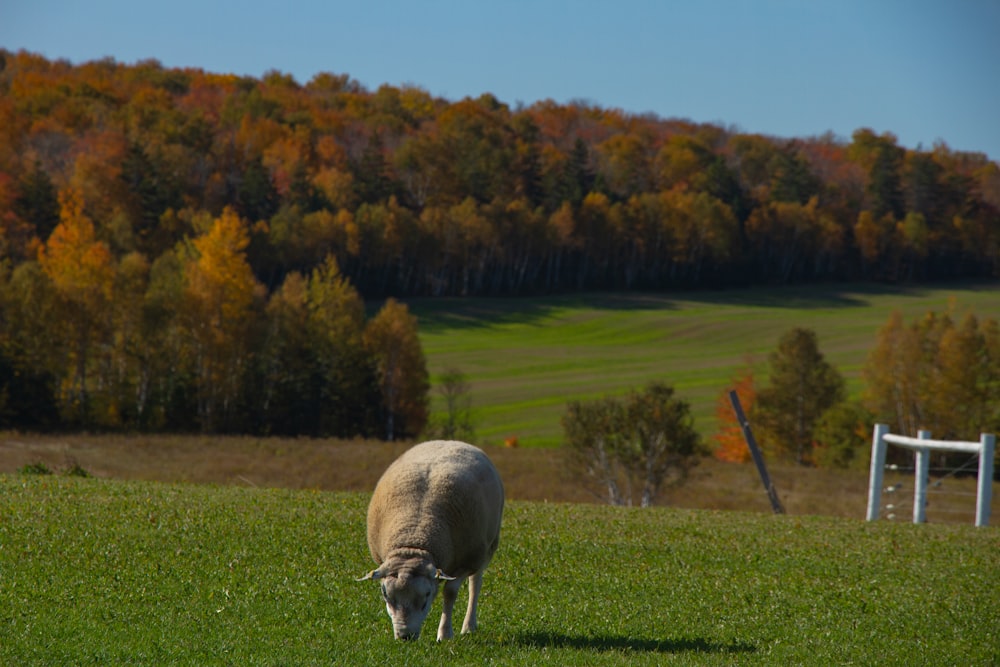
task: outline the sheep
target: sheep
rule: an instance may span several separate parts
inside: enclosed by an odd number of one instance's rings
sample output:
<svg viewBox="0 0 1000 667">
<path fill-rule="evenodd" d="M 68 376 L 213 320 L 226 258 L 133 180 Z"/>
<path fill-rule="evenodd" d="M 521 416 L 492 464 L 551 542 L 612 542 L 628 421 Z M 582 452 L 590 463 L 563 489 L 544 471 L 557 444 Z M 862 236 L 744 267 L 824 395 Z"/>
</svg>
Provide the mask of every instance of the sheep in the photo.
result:
<svg viewBox="0 0 1000 667">
<path fill-rule="evenodd" d="M 421 443 L 409 449 L 388 467 L 377 484 L 368 508 L 367 521 L 367 539 L 370 552 L 378 567 L 357 581 L 378 580 L 396 639 L 417 639 L 440 584 L 444 581 L 443 610 L 437 634 L 437 641 L 453 638 L 452 613 L 463 579 L 469 578 L 469 602 L 462 628 L 462 635 L 477 629 L 477 603 L 483 580 L 483 572 L 497 550 L 504 502 L 503 484 L 495 467 L 483 451 L 467 443 L 439 440 Z"/>
</svg>

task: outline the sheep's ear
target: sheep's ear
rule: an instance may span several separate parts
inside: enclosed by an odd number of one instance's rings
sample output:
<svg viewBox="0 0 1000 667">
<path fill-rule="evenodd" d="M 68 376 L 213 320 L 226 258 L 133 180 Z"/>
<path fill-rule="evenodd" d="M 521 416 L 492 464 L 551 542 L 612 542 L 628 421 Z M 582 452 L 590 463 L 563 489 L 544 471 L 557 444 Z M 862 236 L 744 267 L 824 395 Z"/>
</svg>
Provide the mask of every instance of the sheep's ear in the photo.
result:
<svg viewBox="0 0 1000 667">
<path fill-rule="evenodd" d="M 453 577 L 446 574 L 441 570 L 437 569 L 435 573 L 435 577 L 434 578 L 438 580 L 451 581 L 456 579 L 456 577 Z"/>
<path fill-rule="evenodd" d="M 364 576 L 356 579 L 356 581 L 376 580 L 381 578 L 385 575 L 378 569 L 375 569 L 370 572 Z"/>
</svg>

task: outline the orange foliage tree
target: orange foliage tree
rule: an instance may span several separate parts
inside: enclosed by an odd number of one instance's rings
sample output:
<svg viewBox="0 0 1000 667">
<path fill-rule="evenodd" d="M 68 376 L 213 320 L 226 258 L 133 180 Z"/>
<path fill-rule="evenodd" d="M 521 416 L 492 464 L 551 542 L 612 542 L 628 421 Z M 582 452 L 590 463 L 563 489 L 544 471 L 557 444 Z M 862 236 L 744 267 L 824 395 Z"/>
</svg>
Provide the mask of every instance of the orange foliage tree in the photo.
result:
<svg viewBox="0 0 1000 667">
<path fill-rule="evenodd" d="M 751 460 L 750 452 L 744 438 L 743 430 L 736 417 L 729 395 L 730 391 L 735 390 L 745 413 L 749 414 L 754 405 L 757 393 L 752 368 L 749 362 L 733 379 L 731 385 L 720 394 L 716 402 L 716 414 L 718 429 L 713 437 L 717 444 L 713 455 L 721 461 L 743 463 Z"/>
</svg>

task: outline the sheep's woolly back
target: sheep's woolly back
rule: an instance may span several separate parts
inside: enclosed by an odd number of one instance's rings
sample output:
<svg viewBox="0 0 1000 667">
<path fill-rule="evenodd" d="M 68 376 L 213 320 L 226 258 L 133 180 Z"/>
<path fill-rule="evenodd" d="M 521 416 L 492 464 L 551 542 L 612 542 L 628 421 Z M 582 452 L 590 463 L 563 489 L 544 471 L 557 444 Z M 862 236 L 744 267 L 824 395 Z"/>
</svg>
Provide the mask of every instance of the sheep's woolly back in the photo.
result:
<svg viewBox="0 0 1000 667">
<path fill-rule="evenodd" d="M 414 446 L 389 466 L 378 482 L 368 509 L 368 544 L 374 560 L 381 565 L 394 551 L 416 549 L 429 552 L 434 565 L 450 576 L 463 577 L 482 570 L 489 562 L 498 545 L 504 498 L 502 482 L 493 464 L 481 450 L 471 445 L 455 441 L 431 441 Z"/>
</svg>

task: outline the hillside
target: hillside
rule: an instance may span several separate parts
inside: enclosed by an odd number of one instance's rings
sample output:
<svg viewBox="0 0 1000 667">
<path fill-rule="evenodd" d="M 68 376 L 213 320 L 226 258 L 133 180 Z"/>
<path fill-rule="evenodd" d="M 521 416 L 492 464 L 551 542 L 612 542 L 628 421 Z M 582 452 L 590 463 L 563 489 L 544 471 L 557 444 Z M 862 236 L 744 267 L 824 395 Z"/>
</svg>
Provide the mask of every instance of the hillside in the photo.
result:
<svg viewBox="0 0 1000 667">
<path fill-rule="evenodd" d="M 23 52 L 0 51 L 0 371 L 0 426 L 27 429 L 242 433 L 347 437 L 415 437 L 423 429 L 425 382 L 412 336 L 378 334 L 413 327 L 397 300 L 623 293 L 635 295 L 731 289 L 749 286 L 855 284 L 874 291 L 957 280 L 993 281 L 1000 273 L 1000 167 L 982 154 L 902 148 L 891 134 L 859 128 L 847 142 L 830 136 L 781 140 L 716 126 L 576 104 L 539 103 L 514 109 L 491 95 L 448 102 L 415 87 L 365 89 L 346 75 L 321 74 L 304 84 L 274 71 L 257 78 L 165 67 L 152 60 L 126 66 L 111 59 L 75 65 Z M 408 339 L 408 368 L 397 374 L 384 372 L 392 341 Z M 363 318 L 359 301 L 385 304 L 387 314 L 378 325 Z M 628 374 L 641 378 L 646 360 L 610 357 Z M 504 415 L 520 431 L 526 425 L 520 416 Z M 550 354 L 554 372 L 566 361 Z M 643 342 L 630 330 L 622 342 Z"/>
</svg>

